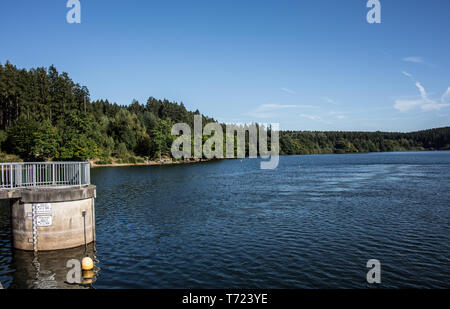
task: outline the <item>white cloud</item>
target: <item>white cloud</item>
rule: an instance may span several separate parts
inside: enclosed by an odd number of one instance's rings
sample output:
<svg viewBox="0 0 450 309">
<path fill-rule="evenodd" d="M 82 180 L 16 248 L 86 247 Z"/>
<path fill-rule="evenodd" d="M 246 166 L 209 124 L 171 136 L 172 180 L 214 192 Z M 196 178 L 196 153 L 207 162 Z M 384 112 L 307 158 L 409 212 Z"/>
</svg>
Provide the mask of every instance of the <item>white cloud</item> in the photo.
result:
<svg viewBox="0 0 450 309">
<path fill-rule="evenodd" d="M 425 88 L 419 81 L 416 81 L 415 84 L 419 91 L 421 99 L 417 100 L 395 100 L 394 108 L 402 112 L 407 112 L 419 106 L 423 111 L 437 111 L 444 107 L 450 106 L 450 103 L 447 103 L 447 99 L 450 98 L 450 86 L 441 98 L 441 103 L 437 103 L 436 101 L 429 98 Z"/>
<path fill-rule="evenodd" d="M 262 104 L 264 105 L 260 105 L 257 109 L 259 111 L 276 110 L 282 109 L 295 108 L 298 106 L 296 105 L 289 105 L 271 104 Z"/>
<path fill-rule="evenodd" d="M 313 115 L 300 114 L 299 116 L 303 118 L 304 118 L 314 121 L 320 121 L 322 120 L 321 117 Z"/>
<path fill-rule="evenodd" d="M 288 109 L 299 108 L 316 108 L 315 106 L 309 105 L 292 105 L 272 104 L 263 104 L 259 106 L 255 109 L 255 110 L 247 114 L 249 115 L 256 118 L 270 118 L 276 116 L 275 112 Z"/>
<path fill-rule="evenodd" d="M 418 82 L 416 82 L 416 86 L 418 87 L 421 94 L 422 99 L 425 104 L 422 105 L 421 108 L 426 111 L 435 110 L 439 110 L 444 107 L 450 106 L 450 104 L 446 104 L 445 100 L 448 94 L 449 90 L 448 88 L 441 98 L 442 104 L 440 104 L 433 100 L 429 99 L 427 94 L 423 86 Z"/>
<path fill-rule="evenodd" d="M 441 101 L 443 104 L 450 103 L 450 87 L 448 87 L 447 91 L 442 95 L 441 100 Z"/>
<path fill-rule="evenodd" d="M 407 62 L 418 63 L 424 63 L 424 61 L 422 57 L 412 56 L 408 57 L 403 58 L 403 61 Z"/>
<path fill-rule="evenodd" d="M 412 74 L 409 73 L 405 71 L 402 71 L 402 75 L 403 74 L 408 77 L 411 78 L 413 78 Z"/>
<path fill-rule="evenodd" d="M 422 104 L 422 101 L 420 100 L 396 100 L 394 106 L 394 108 L 400 111 L 401 112 L 406 112 Z"/>
<path fill-rule="evenodd" d="M 430 111 L 435 110 L 437 111 L 442 109 L 441 108 L 447 107 L 450 106 L 450 103 L 446 104 L 440 104 L 433 101 L 431 103 L 425 104 L 421 106 L 422 110 L 426 111 Z"/>
<path fill-rule="evenodd" d="M 329 113 L 329 115 L 335 116 L 338 119 L 343 119 L 348 118 L 343 114 L 348 114 L 348 112 L 336 111 L 331 110 Z"/>
<path fill-rule="evenodd" d="M 434 103 L 428 103 L 421 106 L 421 109 L 425 111 L 427 111 L 440 110 L 443 106 L 440 104 L 439 104 L 432 102 Z"/>
<path fill-rule="evenodd" d="M 257 118 L 262 118 L 260 119 L 266 118 L 270 118 L 274 116 L 274 114 L 273 113 L 257 112 L 252 112 L 248 113 L 249 116 Z"/>
<path fill-rule="evenodd" d="M 331 115 L 338 115 L 343 114 L 347 114 L 350 112 L 338 111 L 331 110 L 329 113 Z"/>
<path fill-rule="evenodd" d="M 281 88 L 281 90 L 287 93 L 291 94 L 295 94 L 295 91 L 292 90 L 287 88 Z"/>
<path fill-rule="evenodd" d="M 337 104 L 336 101 L 331 98 L 327 97 L 322 97 L 322 101 L 323 100 L 331 104 Z"/>
<path fill-rule="evenodd" d="M 425 89 L 420 82 L 417 81 L 415 84 L 417 88 L 418 88 L 423 101 L 427 103 L 433 103 L 433 101 L 429 99 Z"/>
</svg>

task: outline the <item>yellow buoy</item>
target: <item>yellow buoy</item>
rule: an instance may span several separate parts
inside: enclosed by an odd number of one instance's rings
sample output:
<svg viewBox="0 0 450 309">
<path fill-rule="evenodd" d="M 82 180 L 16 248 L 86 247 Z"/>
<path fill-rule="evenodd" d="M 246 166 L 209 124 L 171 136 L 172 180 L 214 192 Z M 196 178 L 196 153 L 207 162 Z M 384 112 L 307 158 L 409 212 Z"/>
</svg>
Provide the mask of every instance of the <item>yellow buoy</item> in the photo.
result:
<svg viewBox="0 0 450 309">
<path fill-rule="evenodd" d="M 83 271 L 83 279 L 93 279 L 95 275 L 95 273 L 91 270 L 86 270 L 88 271 Z"/>
<path fill-rule="evenodd" d="M 82 284 L 87 285 L 94 283 L 93 282 L 93 280 L 91 279 L 87 279 L 83 280 Z"/>
<path fill-rule="evenodd" d="M 82 260 L 82 269 L 85 270 L 92 270 L 94 266 L 93 260 L 89 257 L 84 257 Z"/>
</svg>

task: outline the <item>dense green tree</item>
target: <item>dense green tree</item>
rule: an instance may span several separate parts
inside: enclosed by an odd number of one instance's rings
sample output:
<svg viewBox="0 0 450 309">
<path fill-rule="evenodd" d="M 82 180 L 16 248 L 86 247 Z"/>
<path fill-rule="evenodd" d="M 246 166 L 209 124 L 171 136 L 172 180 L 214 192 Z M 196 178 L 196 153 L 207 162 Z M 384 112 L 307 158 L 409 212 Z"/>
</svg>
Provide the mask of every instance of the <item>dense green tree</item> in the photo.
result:
<svg viewBox="0 0 450 309">
<path fill-rule="evenodd" d="M 32 158 L 41 161 L 46 161 L 55 158 L 59 158 L 58 145 L 58 133 L 56 128 L 52 126 L 49 120 L 44 120 L 37 130 L 32 134 L 33 138 L 33 145 L 31 150 L 31 154 Z"/>
<path fill-rule="evenodd" d="M 154 158 L 165 156 L 169 156 L 170 154 L 171 146 L 174 139 L 174 136 L 171 135 L 171 129 L 173 124 L 170 119 L 166 120 L 160 119 L 155 125 L 150 132 L 151 150 L 150 156 Z"/>
<path fill-rule="evenodd" d="M 9 149 L 11 149 L 13 153 L 18 155 L 25 159 L 32 160 L 43 161 L 58 157 L 58 138 L 57 129 L 51 125 L 50 121 L 44 120 L 41 124 L 33 120 L 27 120 L 23 117 L 20 117 L 13 126 L 8 129 L 8 139 Z"/>
<path fill-rule="evenodd" d="M 1 130 L 0 131 L 0 154 L 2 151 L 2 145 L 7 139 L 7 133 L 5 131 Z"/>
<path fill-rule="evenodd" d="M 11 153 L 16 154 L 25 159 L 33 159 L 32 151 L 34 144 L 33 134 L 39 129 L 39 123 L 33 119 L 28 120 L 24 117 L 19 117 L 21 118 L 17 119 L 15 125 L 9 127 L 7 131 L 8 137 L 6 150 Z"/>
<path fill-rule="evenodd" d="M 114 153 L 118 158 L 122 158 L 123 159 L 127 157 L 128 156 L 128 152 L 127 147 L 125 143 L 122 142 L 117 145 L 117 146 Z"/>
</svg>

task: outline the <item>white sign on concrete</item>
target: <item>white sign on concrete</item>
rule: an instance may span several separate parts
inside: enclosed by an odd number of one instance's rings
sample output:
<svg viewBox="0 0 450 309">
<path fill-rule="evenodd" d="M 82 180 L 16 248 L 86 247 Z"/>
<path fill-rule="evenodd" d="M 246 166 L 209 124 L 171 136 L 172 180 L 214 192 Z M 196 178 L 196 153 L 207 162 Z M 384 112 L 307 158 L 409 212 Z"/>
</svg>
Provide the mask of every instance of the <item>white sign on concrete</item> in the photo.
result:
<svg viewBox="0 0 450 309">
<path fill-rule="evenodd" d="M 44 204 L 36 204 L 36 210 L 38 214 L 43 213 L 51 213 L 52 209 L 51 204 L 47 203 L 42 203 Z"/>
<path fill-rule="evenodd" d="M 52 225 L 52 216 L 37 216 L 36 218 L 37 226 L 40 227 L 47 227 Z"/>
</svg>

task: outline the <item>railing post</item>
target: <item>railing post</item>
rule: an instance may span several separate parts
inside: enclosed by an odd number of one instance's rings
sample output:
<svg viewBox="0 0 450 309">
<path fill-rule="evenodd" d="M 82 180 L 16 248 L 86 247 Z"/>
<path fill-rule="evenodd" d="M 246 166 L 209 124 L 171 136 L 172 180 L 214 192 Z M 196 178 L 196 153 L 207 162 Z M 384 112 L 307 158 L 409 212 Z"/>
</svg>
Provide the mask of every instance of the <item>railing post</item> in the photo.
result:
<svg viewBox="0 0 450 309">
<path fill-rule="evenodd" d="M 82 186 L 81 171 L 81 163 L 79 163 L 79 170 L 78 174 L 79 180 L 79 186 L 81 187 Z"/>
<path fill-rule="evenodd" d="M 16 179 L 17 184 L 18 183 L 18 187 L 22 187 L 22 165 L 17 165 L 21 168 L 18 169 L 18 174 L 17 172 L 18 177 L 18 181 Z"/>
<path fill-rule="evenodd" d="M 55 163 L 52 163 L 52 184 L 54 185 L 56 184 L 55 171 Z"/>
<path fill-rule="evenodd" d="M 89 163 L 85 165 L 86 167 L 87 183 L 85 184 L 89 185 L 91 184 L 90 181 L 91 181 L 90 178 L 90 163 Z"/>
<path fill-rule="evenodd" d="M 12 190 L 13 188 L 13 166 L 11 163 L 10 168 L 10 186 Z"/>
<path fill-rule="evenodd" d="M 34 164 L 31 166 L 33 167 L 32 172 L 33 170 L 33 186 L 36 187 L 36 165 Z"/>
</svg>

